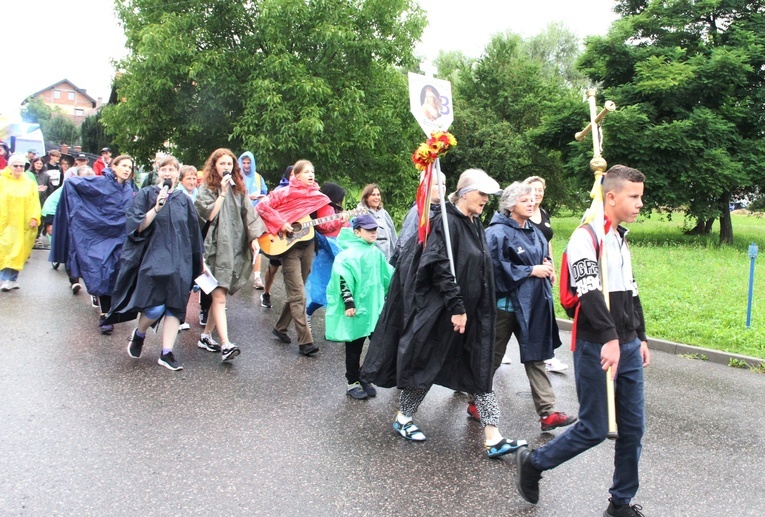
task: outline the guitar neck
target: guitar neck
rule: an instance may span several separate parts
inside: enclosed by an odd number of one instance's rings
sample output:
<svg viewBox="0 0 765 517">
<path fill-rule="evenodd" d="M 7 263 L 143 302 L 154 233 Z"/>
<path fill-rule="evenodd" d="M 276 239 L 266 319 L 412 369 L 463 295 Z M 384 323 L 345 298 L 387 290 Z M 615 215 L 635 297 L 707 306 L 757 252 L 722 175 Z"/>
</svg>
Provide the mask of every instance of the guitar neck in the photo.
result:
<svg viewBox="0 0 765 517">
<path fill-rule="evenodd" d="M 340 219 L 346 215 L 346 214 L 350 216 L 358 214 L 358 210 L 353 210 L 349 212 L 344 212 L 338 213 L 333 215 L 307 221 L 301 224 L 302 228 L 306 228 L 326 223 L 335 220 Z"/>
</svg>

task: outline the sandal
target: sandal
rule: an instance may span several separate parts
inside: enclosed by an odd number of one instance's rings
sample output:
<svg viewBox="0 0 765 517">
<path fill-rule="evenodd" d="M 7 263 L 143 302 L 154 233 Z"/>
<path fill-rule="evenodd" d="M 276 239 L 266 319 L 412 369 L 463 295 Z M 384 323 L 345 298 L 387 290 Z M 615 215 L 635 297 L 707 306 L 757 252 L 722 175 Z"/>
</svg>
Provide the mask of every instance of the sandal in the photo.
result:
<svg viewBox="0 0 765 517">
<path fill-rule="evenodd" d="M 408 440 L 413 441 L 425 441 L 426 437 L 419 429 L 411 420 L 405 423 L 400 423 L 397 418 L 393 424 L 394 430 L 398 432 L 402 436 Z"/>
<path fill-rule="evenodd" d="M 510 441 L 503 437 L 499 442 L 493 445 L 485 444 L 487 452 L 489 458 L 498 458 L 507 454 L 516 452 L 520 447 L 527 446 L 527 441 L 523 440 L 516 440 Z"/>
</svg>

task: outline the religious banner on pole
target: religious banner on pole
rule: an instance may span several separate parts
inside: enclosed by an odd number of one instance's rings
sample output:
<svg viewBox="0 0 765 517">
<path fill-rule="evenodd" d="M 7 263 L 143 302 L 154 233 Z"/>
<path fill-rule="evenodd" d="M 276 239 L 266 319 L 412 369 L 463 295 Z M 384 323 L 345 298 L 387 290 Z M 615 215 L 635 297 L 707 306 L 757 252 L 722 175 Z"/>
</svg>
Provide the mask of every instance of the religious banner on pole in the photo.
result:
<svg viewBox="0 0 765 517">
<path fill-rule="evenodd" d="M 409 72 L 408 77 L 409 85 L 410 107 L 411 112 L 426 135 L 430 136 L 433 131 L 447 131 L 453 122 L 454 116 L 452 102 L 451 83 L 448 81 Z"/>
<path fill-rule="evenodd" d="M 445 201 L 445 185 L 441 175 L 439 156 L 443 154 L 456 145 L 456 139 L 447 131 L 454 120 L 450 82 L 427 76 L 409 73 L 410 110 L 428 138 L 413 154 L 412 159 L 418 169 L 422 170 L 416 201 L 418 212 L 418 241 L 425 247 L 430 228 L 431 187 L 436 180 L 440 194 L 441 211 L 447 252 L 450 263 L 450 269 L 454 276 L 455 272 Z"/>
</svg>

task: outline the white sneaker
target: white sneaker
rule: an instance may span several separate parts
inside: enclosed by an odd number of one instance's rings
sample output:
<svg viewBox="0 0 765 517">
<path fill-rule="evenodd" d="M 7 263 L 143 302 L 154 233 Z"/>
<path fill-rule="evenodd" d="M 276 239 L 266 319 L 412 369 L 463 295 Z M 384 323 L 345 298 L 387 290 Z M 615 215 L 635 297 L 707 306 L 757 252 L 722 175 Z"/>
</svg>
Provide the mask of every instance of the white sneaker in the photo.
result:
<svg viewBox="0 0 765 517">
<path fill-rule="evenodd" d="M 179 330 L 189 330 L 190 328 L 190 324 L 185 322 L 179 325 Z"/>
<path fill-rule="evenodd" d="M 9 283 L 10 289 L 19 289 L 20 287 L 17 281 L 10 281 Z"/>
<path fill-rule="evenodd" d="M 6 292 L 11 290 L 11 283 L 9 280 L 5 280 L 0 287 L 0 291 Z"/>
<path fill-rule="evenodd" d="M 509 354 L 505 354 L 502 359 L 501 362 L 501 364 L 512 364 L 512 360 Z"/>
<path fill-rule="evenodd" d="M 546 371 L 553 372 L 560 372 L 568 369 L 568 365 L 564 364 L 557 358 L 554 357 L 549 360 L 545 361 Z"/>
</svg>

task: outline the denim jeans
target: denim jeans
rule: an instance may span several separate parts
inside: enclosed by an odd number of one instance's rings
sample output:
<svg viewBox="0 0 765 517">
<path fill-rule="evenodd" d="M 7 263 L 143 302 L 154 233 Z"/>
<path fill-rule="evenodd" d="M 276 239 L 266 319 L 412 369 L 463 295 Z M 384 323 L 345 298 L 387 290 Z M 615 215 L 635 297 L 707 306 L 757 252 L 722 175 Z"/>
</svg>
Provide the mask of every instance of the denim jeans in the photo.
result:
<svg viewBox="0 0 765 517">
<path fill-rule="evenodd" d="M 15 281 L 18 279 L 19 271 L 9 268 L 4 268 L 0 273 L 0 281 Z"/>
<path fill-rule="evenodd" d="M 606 387 L 606 373 L 601 369 L 600 356 L 601 344 L 577 339 L 574 357 L 576 387 L 580 405 L 578 422 L 546 445 L 534 451 L 531 457 L 532 465 L 539 470 L 552 469 L 605 440 L 608 432 Z M 639 488 L 638 466 L 642 448 L 641 441 L 645 428 L 644 393 L 644 382 L 640 340 L 636 339 L 632 342 L 620 345 L 620 358 L 615 385 L 615 400 L 618 437 L 615 443 L 615 450 L 613 484 L 609 491 L 615 504 L 629 504 Z"/>
</svg>

